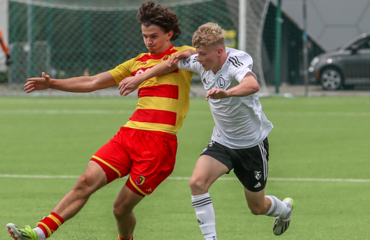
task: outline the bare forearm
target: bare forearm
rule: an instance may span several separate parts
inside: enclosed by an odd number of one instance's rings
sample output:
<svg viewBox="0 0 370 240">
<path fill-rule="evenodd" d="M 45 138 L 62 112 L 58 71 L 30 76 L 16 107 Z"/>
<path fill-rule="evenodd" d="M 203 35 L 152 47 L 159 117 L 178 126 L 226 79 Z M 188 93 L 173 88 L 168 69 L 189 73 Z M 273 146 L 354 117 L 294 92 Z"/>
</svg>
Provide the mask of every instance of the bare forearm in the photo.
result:
<svg viewBox="0 0 370 240">
<path fill-rule="evenodd" d="M 108 72 L 104 72 L 93 76 L 84 76 L 76 77 L 65 79 L 50 79 L 50 88 L 71 92 L 89 92 L 110 87 L 117 85 L 112 75 Z"/>
<path fill-rule="evenodd" d="M 140 80 L 142 82 L 149 79 L 153 77 L 164 75 L 173 71 L 177 69 L 177 64 L 173 64 L 170 68 L 168 65 L 168 61 L 163 61 L 155 66 L 149 70 L 139 75 L 138 76 L 138 77 Z"/>
<path fill-rule="evenodd" d="M 259 91 L 259 85 L 257 81 L 252 74 L 247 74 L 247 76 L 242 80 L 240 84 L 232 88 L 227 90 L 227 94 L 228 93 L 230 97 L 235 96 L 239 96 L 239 97 L 243 96 L 247 96 L 255 93 Z"/>
<path fill-rule="evenodd" d="M 255 93 L 259 91 L 259 87 L 255 86 L 256 85 L 251 86 L 239 87 L 239 85 L 237 86 L 227 90 L 227 94 L 228 93 L 230 97 L 236 96 L 240 97 L 243 96 L 247 96 Z"/>
<path fill-rule="evenodd" d="M 97 89 L 93 89 L 92 84 L 92 78 L 88 76 L 83 76 L 79 77 L 75 77 L 66 79 L 51 79 L 50 82 L 50 88 L 69 92 L 90 92 L 95 90 Z"/>
</svg>

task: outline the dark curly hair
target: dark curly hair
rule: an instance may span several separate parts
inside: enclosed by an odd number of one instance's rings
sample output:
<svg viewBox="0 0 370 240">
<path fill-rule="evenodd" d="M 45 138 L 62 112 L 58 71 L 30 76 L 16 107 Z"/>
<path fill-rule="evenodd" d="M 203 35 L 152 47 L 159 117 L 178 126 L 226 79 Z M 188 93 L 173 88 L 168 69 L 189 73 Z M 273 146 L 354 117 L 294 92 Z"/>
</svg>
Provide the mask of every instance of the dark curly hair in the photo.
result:
<svg viewBox="0 0 370 240">
<path fill-rule="evenodd" d="M 165 8 L 160 5 L 155 6 L 155 2 L 151 1 L 146 2 L 142 4 L 142 5 L 138 12 L 137 17 L 142 24 L 147 27 L 153 24 L 161 27 L 166 33 L 172 30 L 173 32 L 173 37 L 169 40 L 173 41 L 177 40 L 181 34 L 180 25 L 177 15 L 167 8 Z"/>
</svg>

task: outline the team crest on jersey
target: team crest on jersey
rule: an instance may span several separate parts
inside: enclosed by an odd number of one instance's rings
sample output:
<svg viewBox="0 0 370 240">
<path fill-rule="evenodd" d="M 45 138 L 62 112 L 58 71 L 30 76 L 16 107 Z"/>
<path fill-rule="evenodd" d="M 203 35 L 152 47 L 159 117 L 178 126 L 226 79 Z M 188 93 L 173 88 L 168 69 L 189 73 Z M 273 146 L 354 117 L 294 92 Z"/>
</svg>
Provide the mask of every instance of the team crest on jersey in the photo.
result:
<svg viewBox="0 0 370 240">
<path fill-rule="evenodd" d="M 136 185 L 138 185 L 139 186 L 144 184 L 145 182 L 145 177 L 141 175 L 138 175 L 135 180 Z"/>
<path fill-rule="evenodd" d="M 258 181 L 262 176 L 261 171 L 254 171 L 255 177 Z"/>
<path fill-rule="evenodd" d="M 164 61 L 170 58 L 170 55 L 166 55 L 163 59 Z"/>
<path fill-rule="evenodd" d="M 216 84 L 218 88 L 224 88 L 226 83 L 224 78 L 220 77 L 217 81 Z"/>
<path fill-rule="evenodd" d="M 215 142 L 211 140 L 208 144 L 208 147 L 212 147 L 213 146 Z"/>
<path fill-rule="evenodd" d="M 142 65 L 146 65 L 148 63 L 145 61 L 140 64 Z"/>
</svg>

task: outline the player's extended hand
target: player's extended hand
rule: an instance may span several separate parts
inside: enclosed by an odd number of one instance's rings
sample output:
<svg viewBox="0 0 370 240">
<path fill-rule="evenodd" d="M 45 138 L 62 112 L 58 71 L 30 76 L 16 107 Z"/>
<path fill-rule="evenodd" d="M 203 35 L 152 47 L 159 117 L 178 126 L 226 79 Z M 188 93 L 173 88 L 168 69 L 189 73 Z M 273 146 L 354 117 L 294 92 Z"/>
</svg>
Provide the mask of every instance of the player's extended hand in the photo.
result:
<svg viewBox="0 0 370 240">
<path fill-rule="evenodd" d="M 197 52 L 192 49 L 188 49 L 176 54 L 169 59 L 168 62 L 168 67 L 170 67 L 174 64 L 176 64 L 179 60 L 190 57 L 191 55 L 196 54 L 196 53 Z"/>
<path fill-rule="evenodd" d="M 221 89 L 212 89 L 208 91 L 206 95 L 206 100 L 208 101 L 210 98 L 215 99 L 220 99 L 229 97 L 229 92 L 228 94 L 225 90 Z"/>
<path fill-rule="evenodd" d="M 29 93 L 36 90 L 41 90 L 46 89 L 50 87 L 51 81 L 50 76 L 45 74 L 45 72 L 42 72 L 42 76 L 40 79 L 39 77 L 35 78 L 31 78 L 27 79 L 27 82 L 24 86 L 24 92 L 25 90 L 28 94 Z"/>
<path fill-rule="evenodd" d="M 140 85 L 141 83 L 138 79 L 137 77 L 133 76 L 132 77 L 128 77 L 121 81 L 119 84 L 118 88 L 120 92 L 120 95 L 126 96 L 137 89 Z"/>
</svg>

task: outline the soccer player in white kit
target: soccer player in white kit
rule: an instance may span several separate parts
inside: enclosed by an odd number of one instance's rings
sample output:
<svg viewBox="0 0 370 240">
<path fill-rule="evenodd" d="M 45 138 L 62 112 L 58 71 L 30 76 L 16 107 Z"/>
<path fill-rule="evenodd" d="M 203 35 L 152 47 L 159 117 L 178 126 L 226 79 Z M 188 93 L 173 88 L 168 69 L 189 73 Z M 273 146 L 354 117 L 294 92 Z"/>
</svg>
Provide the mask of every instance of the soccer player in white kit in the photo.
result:
<svg viewBox="0 0 370 240">
<path fill-rule="evenodd" d="M 286 198 L 282 201 L 275 196 L 265 195 L 265 190 L 268 172 L 269 147 L 267 137 L 273 126 L 263 113 L 261 104 L 258 97 L 259 86 L 255 75 L 252 71 L 253 61 L 250 55 L 242 51 L 225 47 L 225 37 L 224 30 L 214 23 L 208 23 L 199 27 L 192 39 L 197 54 L 191 55 L 187 52 L 176 55 L 166 63 L 160 64 L 143 74 L 122 81 L 119 88 L 121 94 L 126 95 L 136 89 L 138 85 L 147 79 L 170 72 L 177 68 L 197 73 L 201 76 L 201 80 L 207 93 L 206 98 L 209 103 L 215 125 L 210 141 L 199 157 L 189 182 L 192 195 L 192 202 L 202 234 L 206 240 L 216 240 L 215 213 L 211 198 L 208 189 L 221 175 L 229 173 L 233 168 L 235 174 L 244 187 L 245 196 L 250 210 L 254 215 L 264 215 L 276 217 L 273 228 L 273 233 L 278 236 L 285 232 L 289 228 L 294 201 L 290 198 Z"/>
</svg>

